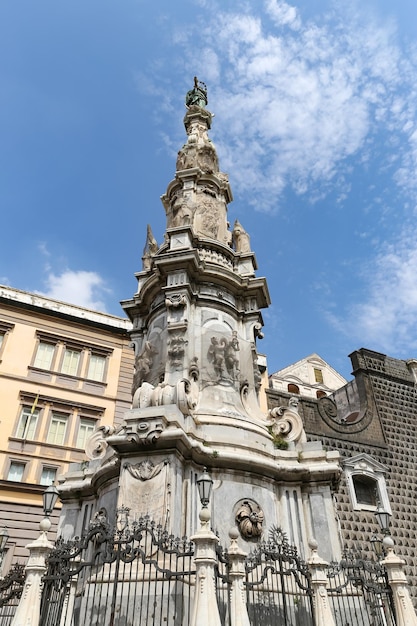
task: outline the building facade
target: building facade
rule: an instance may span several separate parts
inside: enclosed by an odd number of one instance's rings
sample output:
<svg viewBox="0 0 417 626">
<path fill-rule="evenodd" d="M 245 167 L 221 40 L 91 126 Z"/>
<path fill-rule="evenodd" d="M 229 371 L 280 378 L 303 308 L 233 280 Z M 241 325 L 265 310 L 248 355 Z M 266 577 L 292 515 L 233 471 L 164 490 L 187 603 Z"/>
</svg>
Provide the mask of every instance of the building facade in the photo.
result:
<svg viewBox="0 0 417 626">
<path fill-rule="evenodd" d="M 334 510 L 343 549 L 372 553 L 373 539 L 382 537 L 375 515 L 378 505 L 391 514 L 390 532 L 394 540 L 397 554 L 405 561 L 405 570 L 415 602 L 417 598 L 417 541 L 415 530 L 417 523 L 416 492 L 417 466 L 417 442 L 416 419 L 417 414 L 416 361 L 399 360 L 368 349 L 361 349 L 351 354 L 354 379 L 329 395 L 318 399 L 304 395 L 299 396 L 299 408 L 308 441 L 321 441 L 326 448 L 340 452 L 342 471 L 339 488 L 334 494 Z M 267 394 L 269 409 L 288 404 L 295 395 L 274 387 L 272 375 Z"/>
<path fill-rule="evenodd" d="M 269 387 L 274 390 L 287 392 L 308 397 L 319 398 L 328 395 L 337 389 L 347 384 L 346 380 L 318 355 L 314 353 L 276 372 L 269 377 Z"/>
<path fill-rule="evenodd" d="M 133 354 L 127 332 L 131 323 L 126 319 L 93 311 L 1 285 L 0 290 L 0 500 L 0 527 L 6 526 L 9 536 L 2 570 L 6 572 L 11 562 L 27 554 L 24 546 L 39 533 L 39 523 L 42 518 L 42 493 L 47 486 L 56 482 L 61 474 L 67 473 L 70 463 L 84 461 L 86 440 L 100 424 L 119 425 L 125 411 L 130 407 L 133 364 Z"/>
</svg>

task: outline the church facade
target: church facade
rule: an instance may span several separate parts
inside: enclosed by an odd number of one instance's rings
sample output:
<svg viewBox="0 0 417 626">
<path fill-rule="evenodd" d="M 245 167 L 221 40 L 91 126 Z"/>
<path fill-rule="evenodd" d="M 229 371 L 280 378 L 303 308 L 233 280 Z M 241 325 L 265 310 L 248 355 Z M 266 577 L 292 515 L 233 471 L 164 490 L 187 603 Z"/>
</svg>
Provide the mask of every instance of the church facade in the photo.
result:
<svg viewBox="0 0 417 626">
<path fill-rule="evenodd" d="M 339 489 L 334 494 L 335 509 L 343 549 L 372 551 L 372 540 L 381 536 L 375 515 L 378 505 L 391 515 L 390 532 L 395 542 L 397 553 L 405 560 L 405 569 L 414 598 L 417 598 L 417 542 L 414 529 L 417 523 L 417 511 L 415 507 L 417 438 L 416 430 L 417 400 L 416 384 L 417 364 L 415 360 L 404 361 L 367 349 L 360 349 L 351 354 L 354 379 L 328 396 L 317 399 L 300 395 L 299 408 L 308 440 L 319 440 L 328 449 L 338 450 L 340 454 L 342 471 Z M 285 404 L 294 396 L 287 391 L 278 390 L 271 385 L 267 393 L 269 408 Z"/>
</svg>

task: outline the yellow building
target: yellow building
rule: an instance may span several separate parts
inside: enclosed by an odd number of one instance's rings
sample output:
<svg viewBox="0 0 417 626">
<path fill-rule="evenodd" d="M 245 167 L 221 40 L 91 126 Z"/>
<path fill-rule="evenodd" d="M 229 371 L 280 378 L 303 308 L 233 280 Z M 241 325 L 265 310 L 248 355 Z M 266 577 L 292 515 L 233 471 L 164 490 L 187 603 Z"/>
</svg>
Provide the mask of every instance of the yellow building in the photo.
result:
<svg viewBox="0 0 417 626">
<path fill-rule="evenodd" d="M 86 440 L 96 427 L 102 424 L 120 424 L 124 413 L 130 407 L 134 357 L 127 331 L 131 325 L 127 319 L 86 309 L 8 287 L 0 286 L 0 530 L 5 526 L 9 535 L 0 574 L 6 572 L 11 563 L 28 554 L 23 547 L 39 534 L 39 523 L 43 516 L 42 505 L 42 494 L 46 487 L 56 481 L 59 475 L 67 471 L 70 463 L 84 461 Z M 52 520 L 56 523 L 59 510 Z"/>
</svg>

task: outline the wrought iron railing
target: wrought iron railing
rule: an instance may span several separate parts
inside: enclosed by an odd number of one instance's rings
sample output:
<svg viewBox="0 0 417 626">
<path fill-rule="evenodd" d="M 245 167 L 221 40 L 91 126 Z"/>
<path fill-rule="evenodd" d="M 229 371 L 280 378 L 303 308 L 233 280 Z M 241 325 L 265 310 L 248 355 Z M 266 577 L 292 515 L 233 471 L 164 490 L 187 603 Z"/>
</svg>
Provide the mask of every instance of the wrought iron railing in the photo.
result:
<svg viewBox="0 0 417 626">
<path fill-rule="evenodd" d="M 59 542 L 48 558 L 48 570 L 44 578 L 44 588 L 41 607 L 41 626 L 51 626 L 71 624 L 86 624 L 92 626 L 134 623 L 143 626 L 152 626 L 186 624 L 189 619 L 195 583 L 195 570 L 193 562 L 194 546 L 186 539 L 176 538 L 145 515 L 128 526 L 112 528 L 105 523 L 95 523 L 85 536 L 70 542 Z"/>
<path fill-rule="evenodd" d="M 17 563 L 12 566 L 9 572 L 4 578 L 0 579 L 0 626 L 9 626 L 12 621 L 24 587 L 25 578 L 24 565 Z"/>
<path fill-rule="evenodd" d="M 386 570 L 383 565 L 368 555 L 364 556 L 347 551 L 340 562 L 330 564 L 328 571 L 328 595 L 335 621 L 336 626 L 395 626 L 396 622 L 392 597 L 392 592 L 387 580 Z"/>
<path fill-rule="evenodd" d="M 284 532 L 280 528 L 276 527 L 270 531 L 269 540 L 265 542 L 261 542 L 246 560 L 246 577 L 247 605 L 250 622 L 252 626 L 274 626 L 278 624 L 304 626 L 314 626 L 314 614 L 313 610 L 311 580 L 307 565 L 299 556 L 296 548 L 290 545 Z"/>
</svg>

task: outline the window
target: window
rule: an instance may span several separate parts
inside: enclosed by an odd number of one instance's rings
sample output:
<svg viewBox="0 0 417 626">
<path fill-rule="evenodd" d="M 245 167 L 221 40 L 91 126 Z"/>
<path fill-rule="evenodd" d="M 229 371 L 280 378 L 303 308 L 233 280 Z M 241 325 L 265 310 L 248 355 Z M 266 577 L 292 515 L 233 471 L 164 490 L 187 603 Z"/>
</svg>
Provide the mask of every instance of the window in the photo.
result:
<svg viewBox="0 0 417 626">
<path fill-rule="evenodd" d="M 288 392 L 298 394 L 300 393 L 299 387 L 296 385 L 292 383 L 288 384 Z"/>
<path fill-rule="evenodd" d="M 319 383 L 323 384 L 323 374 L 322 370 L 318 368 L 314 368 L 314 374 L 315 380 L 318 384 Z"/>
<path fill-rule="evenodd" d="M 104 379 L 105 368 L 106 362 L 106 358 L 99 355 L 91 354 L 90 357 L 88 369 L 87 378 L 95 381 L 102 382 Z"/>
<path fill-rule="evenodd" d="M 79 351 L 67 348 L 65 348 L 64 356 L 61 368 L 61 372 L 68 375 L 75 376 L 77 375 L 79 366 L 81 353 Z"/>
<path fill-rule="evenodd" d="M 34 367 L 41 369 L 51 370 L 53 358 L 55 351 L 55 345 L 41 341 L 38 345 L 36 355 L 34 361 Z"/>
<path fill-rule="evenodd" d="M 375 511 L 378 505 L 381 505 L 385 511 L 391 513 L 391 509 L 385 480 L 385 476 L 387 469 L 384 465 L 374 459 L 366 453 L 363 453 L 346 460 L 344 464 L 347 482 L 354 510 L 362 510 Z"/>
<path fill-rule="evenodd" d="M 35 408 L 36 399 L 32 407 L 23 407 L 19 421 L 16 433 L 16 437 L 24 439 L 34 439 L 35 435 L 36 427 L 39 415 L 39 410 Z"/>
<path fill-rule="evenodd" d="M 68 418 L 66 415 L 63 415 L 54 413 L 52 416 L 46 440 L 48 444 L 62 445 L 64 444 Z"/>
<path fill-rule="evenodd" d="M 57 468 L 43 466 L 40 481 L 40 485 L 47 486 L 53 485 L 55 483 L 57 472 Z"/>
<path fill-rule="evenodd" d="M 321 390 L 317 390 L 316 395 L 316 396 L 318 399 L 326 396 L 327 395 L 326 392 L 325 392 Z"/>
<path fill-rule="evenodd" d="M 5 321 L 0 320 L 0 353 L 5 346 L 7 334 L 14 328 L 14 324 L 11 324 Z"/>
<path fill-rule="evenodd" d="M 378 482 L 374 479 L 365 475 L 353 475 L 352 478 L 356 496 L 357 504 L 360 505 L 371 506 L 376 507 L 379 499 Z"/>
<path fill-rule="evenodd" d="M 11 461 L 8 473 L 7 480 L 15 482 L 19 482 L 22 481 L 24 473 L 25 467 L 25 463 Z"/>
<path fill-rule="evenodd" d="M 86 442 L 90 435 L 94 432 L 95 426 L 95 420 L 87 419 L 82 419 L 81 418 L 77 437 L 76 446 L 78 448 L 85 449 Z"/>
</svg>

